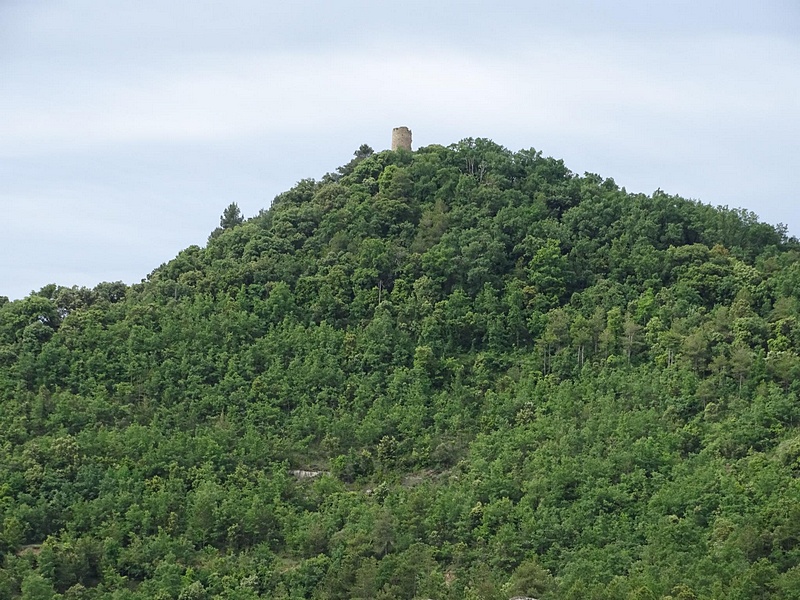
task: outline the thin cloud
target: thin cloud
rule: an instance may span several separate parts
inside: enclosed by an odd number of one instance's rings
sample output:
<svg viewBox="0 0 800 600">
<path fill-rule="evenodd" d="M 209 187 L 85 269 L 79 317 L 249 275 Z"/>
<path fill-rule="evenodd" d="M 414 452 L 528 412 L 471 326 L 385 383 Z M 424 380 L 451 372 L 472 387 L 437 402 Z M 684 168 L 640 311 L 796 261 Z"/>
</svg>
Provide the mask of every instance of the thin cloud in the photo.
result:
<svg viewBox="0 0 800 600">
<path fill-rule="evenodd" d="M 791 32 L 799 11 L 786 3 L 768 3 L 755 10 L 742 3 L 721 16 L 711 3 L 684 2 L 660 7 L 631 2 L 603 5 L 575 0 L 560 4 L 528 2 L 421 3 L 402 10 L 360 0 L 280 5 L 235 0 L 218 16 L 207 3 L 116 2 L 102 7 L 87 0 L 70 0 L 57 4 L 16 2 L 0 4 L 0 115 L 0 202 L 4 209 L 24 201 L 27 212 L 7 211 L 0 254 L 0 294 L 17 296 L 51 281 L 82 284 L 66 275 L 84 270 L 95 283 L 121 271 L 113 265 L 139 263 L 122 279 L 135 281 L 190 243 L 203 243 L 223 207 L 235 200 L 251 215 L 301 177 L 318 177 L 344 163 L 361 142 L 385 149 L 392 125 L 410 125 L 417 145 L 454 142 L 463 137 L 489 137 L 512 149 L 534 147 L 565 160 L 569 168 L 612 176 L 631 191 L 665 190 L 710 202 L 755 208 L 768 222 L 786 221 L 796 233 L 800 222 L 792 177 L 800 168 L 795 142 L 800 135 L 800 43 Z M 55 252 L 61 263 L 40 259 Z"/>
<path fill-rule="evenodd" d="M 690 123 L 700 120 L 722 123 L 769 117 L 798 121 L 791 111 L 800 88 L 794 75 L 800 54 L 797 46 L 785 42 L 732 37 L 698 41 L 677 40 L 671 63 L 663 47 L 646 48 L 601 37 L 586 37 L 566 49 L 561 38 L 538 39 L 536 45 L 523 46 L 511 57 L 479 57 L 426 48 L 411 53 L 375 48 L 363 53 L 197 56 L 189 62 L 166 63 L 163 71 L 139 73 L 137 80 L 93 78 L 90 74 L 66 73 L 60 77 L 60 91 L 33 102 L 25 91 L 10 92 L 3 109 L 15 118 L 0 122 L 0 152 L 6 155 L 33 152 L 44 146 L 69 148 L 116 143 L 226 140 L 242 136 L 317 130 L 402 112 L 450 123 L 460 121 L 492 126 L 515 123 L 588 132 L 597 127 L 607 133 L 606 123 L 634 113 L 665 120 Z"/>
</svg>

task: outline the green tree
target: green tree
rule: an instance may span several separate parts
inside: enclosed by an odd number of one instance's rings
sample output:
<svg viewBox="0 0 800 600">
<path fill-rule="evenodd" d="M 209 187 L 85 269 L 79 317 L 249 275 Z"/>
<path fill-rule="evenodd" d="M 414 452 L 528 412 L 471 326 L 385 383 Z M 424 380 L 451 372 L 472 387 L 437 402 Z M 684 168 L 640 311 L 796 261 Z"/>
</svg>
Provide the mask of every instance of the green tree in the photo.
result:
<svg viewBox="0 0 800 600">
<path fill-rule="evenodd" d="M 244 222 L 244 218 L 237 204 L 233 202 L 224 210 L 220 218 L 220 228 L 224 230 L 231 229 L 238 225 L 242 224 Z"/>
<path fill-rule="evenodd" d="M 55 591 L 51 582 L 40 574 L 36 573 L 31 573 L 24 578 L 21 585 L 21 600 L 52 600 L 55 596 Z"/>
</svg>

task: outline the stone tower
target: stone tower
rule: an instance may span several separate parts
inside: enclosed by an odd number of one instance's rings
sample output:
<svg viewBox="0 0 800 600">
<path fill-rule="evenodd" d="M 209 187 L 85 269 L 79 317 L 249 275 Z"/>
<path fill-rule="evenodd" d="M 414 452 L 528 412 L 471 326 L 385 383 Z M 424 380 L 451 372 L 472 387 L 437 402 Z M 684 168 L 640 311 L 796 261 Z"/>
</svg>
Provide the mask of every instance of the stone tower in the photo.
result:
<svg viewBox="0 0 800 600">
<path fill-rule="evenodd" d="M 391 149 L 394 151 L 400 149 L 411 151 L 412 139 L 412 132 L 408 127 L 402 126 L 404 127 L 397 127 L 393 128 Z"/>
</svg>

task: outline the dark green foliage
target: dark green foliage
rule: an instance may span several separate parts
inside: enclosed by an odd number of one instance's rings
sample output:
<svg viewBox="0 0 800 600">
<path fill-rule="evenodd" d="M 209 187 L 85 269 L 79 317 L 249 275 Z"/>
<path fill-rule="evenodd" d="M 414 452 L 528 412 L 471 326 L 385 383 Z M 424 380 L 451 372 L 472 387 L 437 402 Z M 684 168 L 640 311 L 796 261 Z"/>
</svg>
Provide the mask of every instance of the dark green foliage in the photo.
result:
<svg viewBox="0 0 800 600">
<path fill-rule="evenodd" d="M 23 300 L 0 304 L 0 598 L 511 598 L 797 598 L 800 585 L 800 249 L 784 230 L 761 223 L 748 211 L 714 208 L 663 193 L 633 195 L 595 174 L 577 175 L 533 149 L 514 153 L 482 138 L 451 145 L 377 154 L 363 145 L 348 164 L 319 181 L 305 180 L 276 198 L 271 208 L 246 221 L 231 203 L 205 248 L 190 247 L 135 286 L 107 282 L 90 289 L 49 286 Z"/>
<path fill-rule="evenodd" d="M 238 206 L 236 203 L 231 203 L 223 212 L 220 218 L 220 226 L 213 231 L 210 237 L 212 239 L 220 235 L 223 231 L 231 229 L 243 223 L 244 219 Z"/>
</svg>

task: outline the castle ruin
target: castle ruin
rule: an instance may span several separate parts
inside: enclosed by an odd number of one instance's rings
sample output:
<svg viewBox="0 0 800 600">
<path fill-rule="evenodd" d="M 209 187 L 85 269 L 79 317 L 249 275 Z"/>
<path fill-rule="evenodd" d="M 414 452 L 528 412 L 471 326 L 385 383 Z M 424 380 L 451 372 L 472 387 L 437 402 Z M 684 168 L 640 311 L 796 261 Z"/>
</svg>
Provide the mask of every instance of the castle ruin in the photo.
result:
<svg viewBox="0 0 800 600">
<path fill-rule="evenodd" d="M 412 139 L 412 131 L 407 127 L 403 126 L 393 128 L 392 137 L 391 150 L 393 151 L 401 149 L 411 151 Z"/>
</svg>

